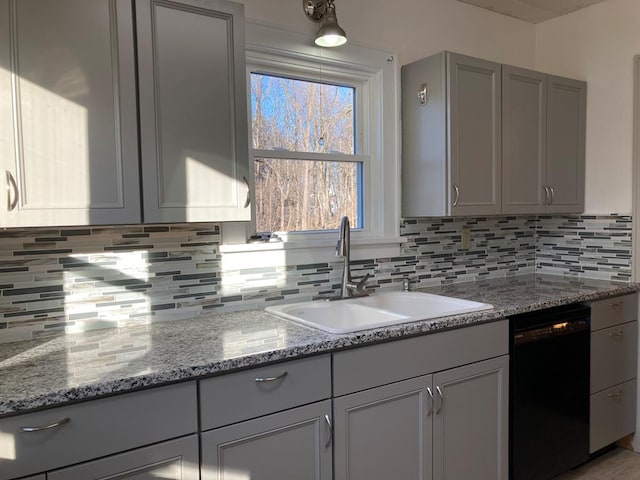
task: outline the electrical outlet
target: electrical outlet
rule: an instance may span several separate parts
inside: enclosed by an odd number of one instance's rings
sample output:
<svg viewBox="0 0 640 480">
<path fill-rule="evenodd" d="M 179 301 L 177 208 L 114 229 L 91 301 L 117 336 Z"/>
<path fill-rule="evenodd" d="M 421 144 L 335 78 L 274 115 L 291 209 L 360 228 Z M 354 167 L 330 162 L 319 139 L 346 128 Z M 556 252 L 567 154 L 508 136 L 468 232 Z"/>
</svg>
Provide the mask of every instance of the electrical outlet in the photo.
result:
<svg viewBox="0 0 640 480">
<path fill-rule="evenodd" d="M 464 250 L 468 250 L 470 247 L 471 240 L 471 236 L 470 227 L 468 226 L 464 226 L 462 227 L 461 236 L 461 249 Z"/>
</svg>

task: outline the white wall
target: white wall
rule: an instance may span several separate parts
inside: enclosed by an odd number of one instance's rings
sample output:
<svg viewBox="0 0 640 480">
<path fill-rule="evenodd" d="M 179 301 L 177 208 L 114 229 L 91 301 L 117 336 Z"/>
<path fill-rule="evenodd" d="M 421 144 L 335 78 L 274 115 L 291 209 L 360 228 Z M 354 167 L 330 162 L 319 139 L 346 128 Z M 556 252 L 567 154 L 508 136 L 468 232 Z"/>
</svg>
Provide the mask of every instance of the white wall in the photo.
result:
<svg viewBox="0 0 640 480">
<path fill-rule="evenodd" d="M 449 50 L 499 62 L 532 68 L 534 64 L 535 29 L 534 25 L 453 0 L 336 0 L 337 17 L 340 25 L 347 33 L 349 41 L 366 46 L 396 52 L 401 65 L 444 50 Z M 291 30 L 309 33 L 310 38 L 318 26 L 306 18 L 303 12 L 301 0 L 237 0 L 245 4 L 245 14 L 247 18 L 284 27 Z"/>
<path fill-rule="evenodd" d="M 640 53 L 640 2 L 636 0 L 609 0 L 559 18 L 538 24 L 536 30 L 535 69 L 588 81 L 586 153 L 586 213 L 602 214 L 615 212 L 627 214 L 632 212 L 632 152 L 633 100 L 633 56 Z"/>
</svg>

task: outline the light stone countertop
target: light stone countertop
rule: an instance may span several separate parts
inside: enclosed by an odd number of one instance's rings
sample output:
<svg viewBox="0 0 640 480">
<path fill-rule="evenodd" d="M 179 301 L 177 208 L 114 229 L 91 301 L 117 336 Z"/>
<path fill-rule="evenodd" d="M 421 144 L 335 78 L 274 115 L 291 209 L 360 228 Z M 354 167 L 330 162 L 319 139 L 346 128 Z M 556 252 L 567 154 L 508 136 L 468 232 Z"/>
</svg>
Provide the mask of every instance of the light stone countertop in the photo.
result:
<svg viewBox="0 0 640 480">
<path fill-rule="evenodd" d="M 545 275 L 527 275 L 499 279 L 462 283 L 419 290 L 493 304 L 494 310 L 402 324 L 346 334 L 330 334 L 278 318 L 261 310 L 256 310 L 212 315 L 174 322 L 162 322 L 125 328 L 98 330 L 53 338 L 0 344 L 0 416 L 9 415 L 101 396 L 227 372 L 258 365 L 409 336 L 432 333 L 441 330 L 497 320 L 511 315 L 570 303 L 594 300 L 637 291 L 639 286 L 635 284 Z"/>
</svg>

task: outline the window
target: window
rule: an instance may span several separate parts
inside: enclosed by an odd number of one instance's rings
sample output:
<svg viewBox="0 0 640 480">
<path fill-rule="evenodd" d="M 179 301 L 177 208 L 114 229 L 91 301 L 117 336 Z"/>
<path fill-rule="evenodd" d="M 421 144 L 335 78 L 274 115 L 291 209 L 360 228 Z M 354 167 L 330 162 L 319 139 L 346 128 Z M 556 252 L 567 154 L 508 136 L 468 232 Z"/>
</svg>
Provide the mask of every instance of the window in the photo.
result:
<svg viewBox="0 0 640 480">
<path fill-rule="evenodd" d="M 391 53 L 348 44 L 334 50 L 315 47 L 308 35 L 284 30 L 276 27 L 246 22 L 246 48 L 252 171 L 252 225 L 223 224 L 222 254 L 282 250 L 287 265 L 309 262 L 333 261 L 337 229 L 341 215 L 348 215 L 352 228 L 352 258 L 378 258 L 399 255 L 400 190 L 399 183 L 399 68 Z M 276 231 L 284 242 L 244 244 L 250 234 Z M 276 255 L 245 257 L 237 262 L 252 262 L 256 265 L 267 265 Z"/>
<path fill-rule="evenodd" d="M 356 110 L 355 105 L 356 87 L 251 72 L 250 77 L 250 105 L 255 187 L 255 219 L 257 232 L 290 232 L 331 230 L 336 228 L 342 216 L 348 215 L 354 228 L 362 228 L 363 200 L 362 196 L 363 158 L 356 157 Z"/>
</svg>

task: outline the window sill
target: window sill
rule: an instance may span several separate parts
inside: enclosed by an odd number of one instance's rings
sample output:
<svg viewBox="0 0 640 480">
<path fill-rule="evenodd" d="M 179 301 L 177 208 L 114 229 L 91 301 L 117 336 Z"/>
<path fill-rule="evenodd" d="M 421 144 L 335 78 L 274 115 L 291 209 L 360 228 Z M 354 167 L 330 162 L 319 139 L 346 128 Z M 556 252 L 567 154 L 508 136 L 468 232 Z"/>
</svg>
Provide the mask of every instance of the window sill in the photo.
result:
<svg viewBox="0 0 640 480">
<path fill-rule="evenodd" d="M 280 266 L 286 266 L 333 262 L 337 261 L 335 254 L 336 239 L 320 239 L 318 240 L 289 241 L 266 243 L 229 244 L 220 245 L 219 250 L 223 257 L 223 270 L 231 270 Z M 400 245 L 406 240 L 400 237 L 386 238 L 356 238 L 352 236 L 351 251 L 351 260 L 358 260 L 396 257 L 400 255 Z"/>
</svg>

